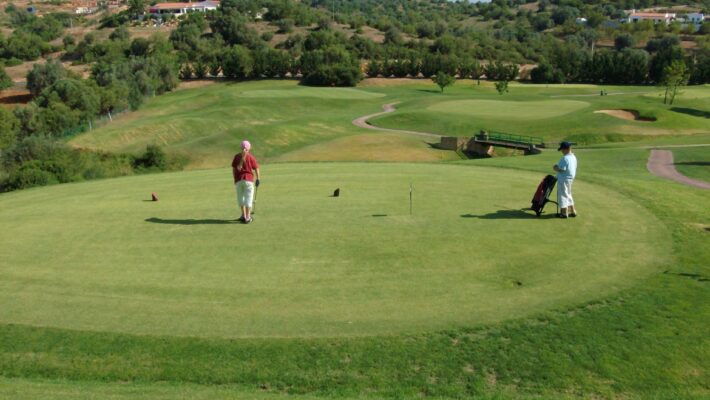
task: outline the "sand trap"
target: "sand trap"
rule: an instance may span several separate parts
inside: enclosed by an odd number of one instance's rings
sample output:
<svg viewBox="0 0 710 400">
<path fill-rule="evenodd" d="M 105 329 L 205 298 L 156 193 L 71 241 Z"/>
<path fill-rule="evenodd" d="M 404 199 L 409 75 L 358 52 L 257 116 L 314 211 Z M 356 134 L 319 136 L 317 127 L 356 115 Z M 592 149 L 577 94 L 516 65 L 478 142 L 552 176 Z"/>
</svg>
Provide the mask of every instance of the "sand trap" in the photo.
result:
<svg viewBox="0 0 710 400">
<path fill-rule="evenodd" d="M 641 117 L 638 111 L 634 110 L 626 109 L 618 109 L 616 110 L 598 110 L 593 113 L 601 113 L 613 116 L 617 118 L 635 121 L 652 122 L 657 120 L 654 118 Z"/>
</svg>

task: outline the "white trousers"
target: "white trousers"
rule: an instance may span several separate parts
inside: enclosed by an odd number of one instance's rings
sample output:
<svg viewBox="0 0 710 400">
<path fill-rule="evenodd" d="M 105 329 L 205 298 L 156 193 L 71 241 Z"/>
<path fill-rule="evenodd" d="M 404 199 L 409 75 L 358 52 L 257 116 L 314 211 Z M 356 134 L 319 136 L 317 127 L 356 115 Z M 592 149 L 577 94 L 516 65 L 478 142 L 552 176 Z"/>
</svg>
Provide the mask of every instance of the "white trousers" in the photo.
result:
<svg viewBox="0 0 710 400">
<path fill-rule="evenodd" d="M 253 204 L 254 192 L 254 183 L 246 180 L 240 180 L 234 185 L 236 186 L 237 200 L 239 207 L 245 207 L 252 208 Z"/>
<path fill-rule="evenodd" d="M 563 179 L 558 181 L 557 192 L 558 204 L 561 209 L 574 205 L 574 201 L 572 195 L 572 186 L 573 180 L 567 179 Z"/>
</svg>

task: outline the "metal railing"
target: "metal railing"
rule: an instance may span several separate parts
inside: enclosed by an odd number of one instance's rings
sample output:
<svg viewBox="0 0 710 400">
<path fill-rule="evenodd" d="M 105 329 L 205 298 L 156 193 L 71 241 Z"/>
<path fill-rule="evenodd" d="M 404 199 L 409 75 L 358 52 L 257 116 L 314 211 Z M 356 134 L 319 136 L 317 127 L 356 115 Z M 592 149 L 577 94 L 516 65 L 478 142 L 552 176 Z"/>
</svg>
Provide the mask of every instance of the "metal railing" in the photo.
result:
<svg viewBox="0 0 710 400">
<path fill-rule="evenodd" d="M 487 141 L 495 141 L 529 145 L 539 145 L 543 143 L 543 139 L 539 137 L 520 135 L 511 134 L 498 132 L 492 132 L 482 132 L 476 135 L 476 140 Z"/>
</svg>

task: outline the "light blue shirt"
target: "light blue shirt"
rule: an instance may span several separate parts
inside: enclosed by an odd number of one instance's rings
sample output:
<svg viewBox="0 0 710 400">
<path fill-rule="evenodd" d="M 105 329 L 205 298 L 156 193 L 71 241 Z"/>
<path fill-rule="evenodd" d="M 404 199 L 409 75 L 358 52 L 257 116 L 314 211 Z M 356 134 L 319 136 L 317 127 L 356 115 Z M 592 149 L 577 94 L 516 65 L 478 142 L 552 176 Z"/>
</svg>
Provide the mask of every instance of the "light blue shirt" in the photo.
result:
<svg viewBox="0 0 710 400">
<path fill-rule="evenodd" d="M 557 180 L 572 180 L 575 178 L 577 166 L 577 160 L 574 154 L 571 152 L 562 157 L 558 163 L 559 170 L 557 174 Z"/>
</svg>

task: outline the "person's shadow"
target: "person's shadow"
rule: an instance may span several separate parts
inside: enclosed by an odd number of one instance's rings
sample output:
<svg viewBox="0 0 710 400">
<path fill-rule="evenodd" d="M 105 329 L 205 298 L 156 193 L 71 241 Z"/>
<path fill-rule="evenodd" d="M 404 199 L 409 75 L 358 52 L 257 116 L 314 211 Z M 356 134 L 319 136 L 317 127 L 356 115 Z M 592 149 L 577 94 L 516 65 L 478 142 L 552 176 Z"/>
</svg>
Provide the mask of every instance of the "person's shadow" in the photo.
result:
<svg viewBox="0 0 710 400">
<path fill-rule="evenodd" d="M 527 209 L 503 209 L 505 210 L 500 210 L 490 213 L 481 215 L 465 214 L 461 215 L 462 218 L 494 219 L 526 219 L 549 218 L 555 218 L 555 213 L 546 214 L 544 213 L 539 217 L 535 215 L 534 211 Z"/>
<path fill-rule="evenodd" d="M 165 219 L 155 217 L 144 220 L 147 222 L 162 224 L 192 225 L 209 225 L 230 224 L 238 223 L 237 219 L 233 220 L 213 219 Z"/>
</svg>

